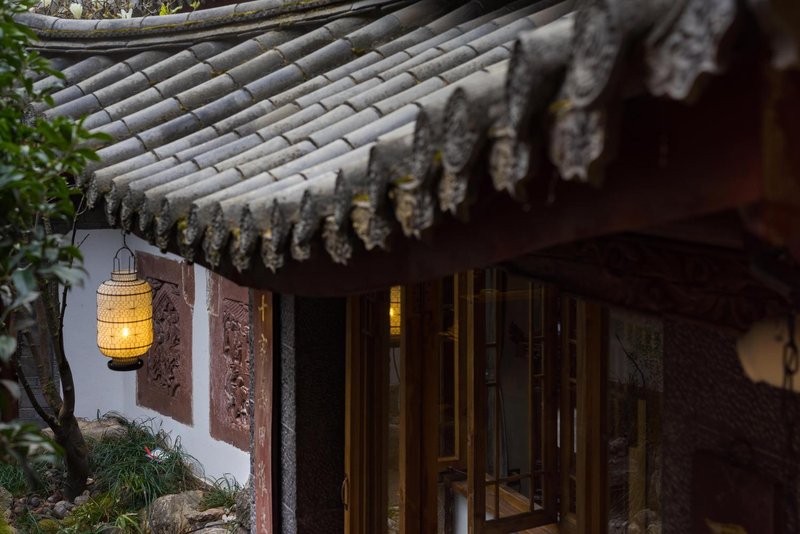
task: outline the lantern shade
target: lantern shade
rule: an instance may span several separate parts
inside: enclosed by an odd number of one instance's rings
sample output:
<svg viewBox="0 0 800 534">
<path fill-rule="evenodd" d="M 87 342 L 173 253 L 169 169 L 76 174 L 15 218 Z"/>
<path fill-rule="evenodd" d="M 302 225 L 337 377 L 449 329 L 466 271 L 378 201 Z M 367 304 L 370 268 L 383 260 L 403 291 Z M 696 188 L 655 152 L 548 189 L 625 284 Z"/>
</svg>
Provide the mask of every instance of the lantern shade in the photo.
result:
<svg viewBox="0 0 800 534">
<path fill-rule="evenodd" d="M 114 270 L 111 275 L 111 280 L 104 281 L 97 291 L 97 344 L 100 352 L 112 359 L 107 366 L 114 370 L 133 370 L 142 366 L 142 362 L 138 357 L 146 353 L 153 342 L 152 303 L 152 289 L 148 282 L 138 279 L 136 270 Z"/>
</svg>

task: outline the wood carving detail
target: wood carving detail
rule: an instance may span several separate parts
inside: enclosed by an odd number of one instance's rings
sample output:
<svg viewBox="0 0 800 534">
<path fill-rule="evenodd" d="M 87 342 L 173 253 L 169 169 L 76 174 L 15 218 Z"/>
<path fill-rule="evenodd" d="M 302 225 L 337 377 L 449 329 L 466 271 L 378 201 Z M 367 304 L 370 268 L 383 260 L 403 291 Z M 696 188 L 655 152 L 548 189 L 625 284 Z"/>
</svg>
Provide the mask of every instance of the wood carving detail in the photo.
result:
<svg viewBox="0 0 800 534">
<path fill-rule="evenodd" d="M 193 269 L 185 264 L 138 251 L 137 259 L 142 276 L 150 283 L 154 291 L 153 311 L 154 325 L 154 344 L 143 359 L 145 364 L 137 373 L 137 404 L 151 409 L 186 424 L 192 424 L 192 308 L 194 301 L 194 282 Z"/>
<path fill-rule="evenodd" d="M 516 260 L 514 265 L 533 277 L 560 283 L 567 289 L 617 305 L 651 313 L 675 315 L 740 331 L 746 330 L 756 321 L 766 316 L 784 314 L 783 303 L 779 296 L 757 282 L 751 275 L 747 258 L 742 254 L 722 250 L 715 254 L 694 247 L 656 240 L 617 238 L 608 238 L 582 242 L 557 248 Z"/>
<path fill-rule="evenodd" d="M 210 428 L 212 437 L 231 444 L 245 451 L 249 450 L 251 417 L 250 403 L 251 383 L 251 331 L 249 299 L 247 289 L 236 285 L 219 275 L 212 274 L 209 280 L 208 290 L 210 346 Z"/>
<path fill-rule="evenodd" d="M 229 420 L 234 427 L 245 432 L 249 431 L 249 415 L 248 410 L 250 383 L 249 310 L 248 306 L 241 302 L 225 299 L 223 303 L 223 321 L 225 333 L 223 351 L 225 362 L 227 366 L 224 383 L 226 402 L 225 406 Z"/>
<path fill-rule="evenodd" d="M 180 315 L 175 303 L 180 297 L 178 285 L 148 277 L 146 279 L 154 290 L 155 295 L 153 303 L 154 343 L 145 361 L 146 376 L 148 383 L 152 384 L 163 394 L 175 399 L 181 386 L 181 368 L 183 355 L 181 348 L 182 336 L 180 326 Z"/>
</svg>

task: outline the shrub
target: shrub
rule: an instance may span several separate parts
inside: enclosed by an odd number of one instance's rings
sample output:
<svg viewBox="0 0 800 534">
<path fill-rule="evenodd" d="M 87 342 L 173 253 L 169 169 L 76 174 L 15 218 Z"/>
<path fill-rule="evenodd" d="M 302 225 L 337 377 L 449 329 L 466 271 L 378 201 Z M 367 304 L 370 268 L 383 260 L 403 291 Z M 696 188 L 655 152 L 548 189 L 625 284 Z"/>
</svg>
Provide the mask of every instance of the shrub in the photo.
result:
<svg viewBox="0 0 800 534">
<path fill-rule="evenodd" d="M 152 419 L 132 422 L 119 418 L 127 431 L 123 434 L 90 444 L 90 465 L 96 479 L 97 489 L 111 495 L 121 503 L 121 509 L 135 511 L 147 505 L 160 496 L 199 487 L 199 482 L 194 475 L 190 465 L 196 461 L 181 448 L 179 440 L 172 441 L 167 433 L 154 427 Z M 154 451 L 158 450 L 163 451 L 156 460 L 147 455 L 146 450 Z"/>
</svg>

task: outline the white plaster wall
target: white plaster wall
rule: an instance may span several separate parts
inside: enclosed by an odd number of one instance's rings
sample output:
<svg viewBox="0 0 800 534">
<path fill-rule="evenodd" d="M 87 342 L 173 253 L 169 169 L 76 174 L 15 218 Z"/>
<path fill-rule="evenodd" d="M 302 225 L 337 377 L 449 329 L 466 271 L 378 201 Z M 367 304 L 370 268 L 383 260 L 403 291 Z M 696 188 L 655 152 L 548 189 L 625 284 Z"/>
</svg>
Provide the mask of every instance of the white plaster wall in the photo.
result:
<svg viewBox="0 0 800 534">
<path fill-rule="evenodd" d="M 204 466 L 207 478 L 215 478 L 229 473 L 242 483 L 246 482 L 250 469 L 250 458 L 248 453 L 210 436 L 209 360 L 210 356 L 209 323 L 207 312 L 207 288 L 208 270 L 195 264 L 195 300 L 192 343 L 193 351 L 192 371 L 193 381 L 193 426 L 188 426 L 149 409 L 136 405 L 136 374 L 132 372 L 113 372 L 106 367 L 107 358 L 100 353 L 96 345 L 96 288 L 110 276 L 113 255 L 121 245 L 121 233 L 117 230 L 90 230 L 78 232 L 78 243 L 88 234 L 81 248 L 87 273 L 84 288 L 74 288 L 69 296 L 65 319 L 65 348 L 75 377 L 76 395 L 76 414 L 81 417 L 93 418 L 100 412 L 116 411 L 132 419 L 143 417 L 155 418 L 173 438 L 180 438 L 183 447 Z M 181 261 L 179 257 L 169 254 L 162 254 L 155 248 L 135 236 L 127 236 L 129 248 Z"/>
</svg>

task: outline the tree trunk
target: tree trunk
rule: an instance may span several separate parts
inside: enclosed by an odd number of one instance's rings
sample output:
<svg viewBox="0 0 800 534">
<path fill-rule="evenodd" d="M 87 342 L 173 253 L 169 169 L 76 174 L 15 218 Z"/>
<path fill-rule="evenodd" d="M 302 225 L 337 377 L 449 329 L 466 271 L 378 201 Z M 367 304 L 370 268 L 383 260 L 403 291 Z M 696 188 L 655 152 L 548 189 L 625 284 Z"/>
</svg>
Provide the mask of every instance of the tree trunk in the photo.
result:
<svg viewBox="0 0 800 534">
<path fill-rule="evenodd" d="M 65 450 L 65 458 L 66 476 L 63 491 L 65 498 L 71 501 L 85 490 L 87 479 L 90 473 L 89 467 L 88 448 L 77 421 L 73 414 L 65 414 L 63 418 L 59 415 L 59 430 L 55 433 L 56 441 Z"/>
</svg>

